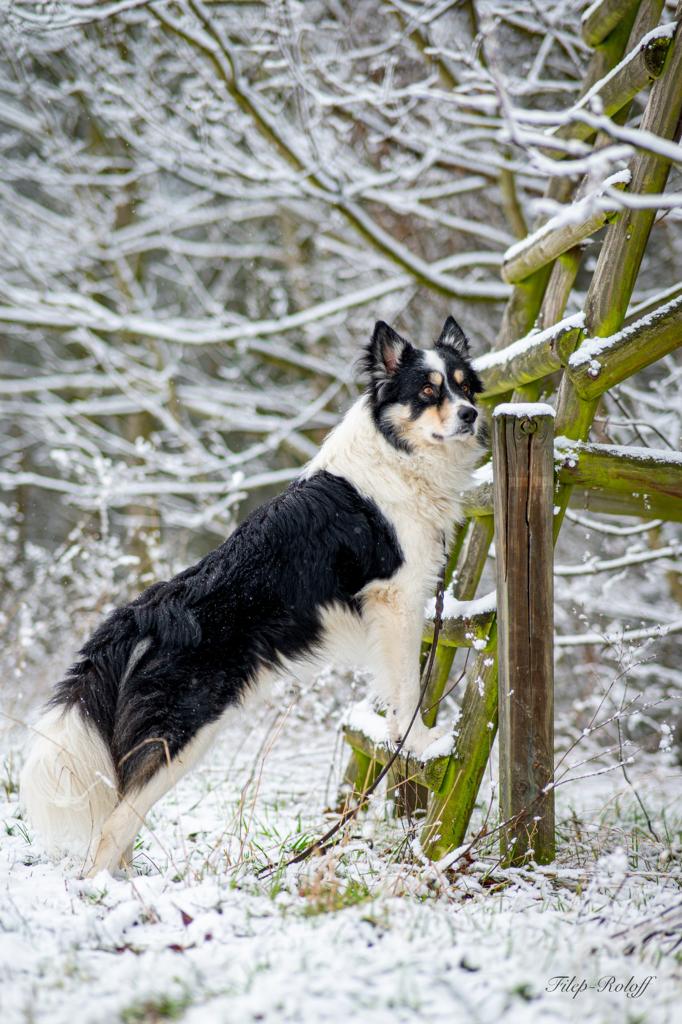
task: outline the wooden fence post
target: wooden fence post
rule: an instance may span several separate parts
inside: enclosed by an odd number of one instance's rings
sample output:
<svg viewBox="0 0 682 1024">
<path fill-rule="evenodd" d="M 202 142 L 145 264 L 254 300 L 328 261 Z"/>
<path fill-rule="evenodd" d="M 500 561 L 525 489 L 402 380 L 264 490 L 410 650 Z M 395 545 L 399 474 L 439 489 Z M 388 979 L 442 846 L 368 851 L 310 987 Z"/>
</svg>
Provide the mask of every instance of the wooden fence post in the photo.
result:
<svg viewBox="0 0 682 1024">
<path fill-rule="evenodd" d="M 500 808 L 502 822 L 510 822 L 501 830 L 501 853 L 505 864 L 522 864 L 529 859 L 548 864 L 555 856 L 553 789 L 544 791 L 553 778 L 553 434 L 554 410 L 545 404 L 506 403 L 495 408 L 493 420 L 494 507 L 497 584 L 499 682 L 498 687 Z"/>
</svg>

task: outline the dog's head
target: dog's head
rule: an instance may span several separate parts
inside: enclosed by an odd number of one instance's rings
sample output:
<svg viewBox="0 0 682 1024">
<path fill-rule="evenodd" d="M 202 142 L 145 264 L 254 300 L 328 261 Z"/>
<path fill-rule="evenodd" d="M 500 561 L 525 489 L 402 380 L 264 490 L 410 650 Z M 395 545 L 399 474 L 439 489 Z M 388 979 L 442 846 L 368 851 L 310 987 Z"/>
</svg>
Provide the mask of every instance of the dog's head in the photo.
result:
<svg viewBox="0 0 682 1024">
<path fill-rule="evenodd" d="M 433 348 L 421 349 L 414 346 L 382 321 L 376 323 L 372 337 L 361 359 L 361 367 L 368 380 L 367 392 L 374 420 L 380 431 L 396 448 L 409 452 L 439 445 L 459 442 L 478 443 L 478 412 L 475 406 L 475 396 L 484 389 L 470 362 L 468 341 L 463 331 L 452 317 L 448 317 L 441 333 Z"/>
</svg>

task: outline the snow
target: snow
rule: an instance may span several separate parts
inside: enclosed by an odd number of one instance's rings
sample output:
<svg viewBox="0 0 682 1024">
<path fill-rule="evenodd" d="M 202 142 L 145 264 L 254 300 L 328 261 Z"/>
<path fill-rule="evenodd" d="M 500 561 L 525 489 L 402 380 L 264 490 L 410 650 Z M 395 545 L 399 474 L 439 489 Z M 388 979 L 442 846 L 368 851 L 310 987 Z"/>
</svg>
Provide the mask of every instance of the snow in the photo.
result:
<svg viewBox="0 0 682 1024">
<path fill-rule="evenodd" d="M 553 407 L 545 403 L 525 403 L 521 402 L 517 403 L 510 402 L 508 403 L 501 403 L 494 408 L 493 417 L 502 416 L 512 416 L 523 418 L 548 415 L 554 418 L 555 412 Z"/>
<path fill-rule="evenodd" d="M 530 249 L 543 238 L 567 226 L 584 223 L 597 209 L 607 209 L 613 206 L 612 200 L 606 203 L 599 202 L 609 189 L 629 185 L 632 173 L 627 168 L 615 172 L 606 178 L 598 188 L 581 199 L 564 206 L 536 230 L 508 248 L 503 257 L 503 263 L 509 263 L 522 253 Z"/>
<path fill-rule="evenodd" d="M 458 600 L 449 592 L 444 593 L 443 618 L 462 618 L 466 619 L 481 615 L 486 615 L 496 610 L 496 592 L 492 591 L 473 600 L 465 601 Z M 426 617 L 433 620 L 435 616 L 435 597 L 426 604 Z"/>
<path fill-rule="evenodd" d="M 593 557 L 579 565 L 554 565 L 554 576 L 584 576 L 645 563 L 661 559 L 676 558 L 682 551 L 678 542 L 667 546 L 653 550 L 635 551 L 615 559 L 603 560 Z M 557 505 L 554 511 L 556 515 L 560 510 Z"/>
<path fill-rule="evenodd" d="M 508 363 L 538 346 L 551 341 L 555 338 L 573 329 L 582 329 L 586 320 L 583 311 L 566 317 L 560 321 L 542 331 L 533 331 L 523 338 L 502 349 L 487 353 L 473 360 L 473 367 L 479 373 Z"/>
<path fill-rule="evenodd" d="M 446 731 L 443 735 L 438 737 L 425 748 L 421 754 L 419 760 L 424 763 L 444 757 L 446 757 L 453 753 L 455 745 L 455 736 L 453 731 Z"/>
<path fill-rule="evenodd" d="M 632 445 L 609 445 L 591 442 L 587 443 L 577 441 L 561 435 L 556 437 L 554 442 L 556 458 L 564 459 L 573 455 L 578 457 L 581 451 L 587 451 L 592 453 L 609 455 L 618 458 L 649 462 L 653 461 L 663 465 L 682 465 L 682 452 L 665 449 L 658 449 Z"/>
<path fill-rule="evenodd" d="M 682 296 L 678 295 L 668 302 L 652 311 L 614 334 L 603 338 L 598 337 L 586 339 L 574 353 L 569 357 L 569 366 L 575 370 L 587 363 L 591 363 L 607 355 L 612 348 L 618 347 L 654 325 L 667 315 L 682 308 Z"/>
<path fill-rule="evenodd" d="M 493 471 L 492 462 L 488 461 L 476 469 L 472 475 L 473 479 L 473 487 L 489 484 L 493 483 Z"/>
<path fill-rule="evenodd" d="M 594 0 L 594 2 L 587 7 L 584 11 L 581 16 L 581 22 L 584 23 L 597 11 L 602 4 L 604 0 Z"/>
<path fill-rule="evenodd" d="M 609 572 L 556 577 L 556 732 L 558 861 L 544 868 L 506 869 L 499 864 L 496 746 L 460 848 L 432 866 L 419 846 L 420 820 L 396 819 L 382 789 L 327 855 L 262 876 L 258 869 L 285 860 L 328 827 L 348 752 L 339 728 L 347 706 L 365 691 L 360 679 L 336 675 L 278 696 L 230 724 L 202 765 L 152 810 L 136 851 L 134 877 L 78 881 L 73 862 L 49 863 L 18 807 L 15 782 L 22 764 L 25 721 L 104 613 L 154 579 L 168 578 L 224 538 L 260 495 L 290 481 L 354 396 L 352 363 L 380 317 L 422 345 L 437 337 L 448 300 L 479 353 L 499 329 L 506 287 L 497 272 L 513 236 L 500 183 L 503 171 L 513 175 L 525 217 L 575 218 L 580 206 L 558 206 L 546 190 L 550 176 L 587 174 L 591 190 L 639 149 L 679 161 L 680 145 L 641 130 L 642 102 L 634 102 L 629 124 L 617 125 L 589 95 L 573 107 L 590 53 L 580 38 L 576 4 L 477 4 L 485 51 L 471 35 L 454 10 L 433 21 L 448 5 L 367 5 L 339 4 L 273 4 L 269 20 L 256 4 L 151 5 L 62 1 L 58 4 L 5 4 L 10 42 L 0 68 L 3 236 L 0 252 L 0 320 L 8 326 L 0 385 L 4 442 L 0 476 L 1 652 L 0 745 L 0 1024 L 150 1024 L 171 1018 L 194 1024 L 459 1024 L 668 1023 L 679 1015 L 680 858 L 679 617 L 670 552 L 677 524 L 646 523 L 568 512 L 557 560 Z M 677 445 L 680 375 L 671 356 L 619 388 L 626 412 L 606 406 L 608 436 L 618 443 L 654 433 Z M 595 203 L 660 207 L 658 238 L 645 255 L 630 315 L 658 282 L 680 280 L 682 196 L 672 179 L 665 196 L 614 192 Z M 481 372 L 556 349 L 560 331 L 585 327 L 580 314 L 475 360 Z M 545 128 L 574 120 L 610 135 L 608 146 L 569 141 L 560 165 L 548 154 Z M 460 651 L 441 718 L 452 720 L 465 685 L 455 679 L 469 652 Z M 566 308 L 582 307 L 593 257 L 589 253 Z M 446 604 L 446 613 L 475 614 L 493 607 L 489 603 Z M 382 738 L 386 724 L 368 705 L 359 717 Z M 226 80 L 217 88 L 209 51 L 222 59 Z M 617 988 L 656 977 L 636 999 Z M 430 758 L 452 745 L 452 730 L 428 749 Z M 594 374 L 603 355 L 584 349 Z M 480 718 L 493 742 L 492 710 Z M 474 478 L 489 487 L 490 462 Z M 424 282 L 445 294 L 429 303 Z M 413 22 L 429 45 L 414 47 Z M 493 586 L 490 560 L 479 590 Z M 92 145 L 93 123 L 108 146 Z M 441 64 L 459 80 L 446 87 Z M 234 102 L 239 89 L 253 112 Z"/>
<path fill-rule="evenodd" d="M 675 284 L 663 289 L 647 294 L 639 301 L 628 309 L 628 316 L 633 322 L 643 315 L 656 310 L 671 301 L 682 293 L 682 285 L 679 281 Z"/>
<path fill-rule="evenodd" d="M 602 633 L 564 634 L 555 637 L 555 646 L 564 647 L 586 645 L 619 645 L 625 643 L 634 643 L 652 638 L 658 638 L 682 632 L 682 617 L 667 623 L 659 623 L 649 628 L 629 630 L 606 631 Z"/>
<path fill-rule="evenodd" d="M 595 82 L 573 107 L 572 111 L 591 106 L 592 101 L 603 89 L 607 82 L 622 72 L 624 68 L 632 61 L 652 42 L 657 39 L 673 38 L 677 25 L 675 21 L 657 26 L 641 38 L 639 42 L 630 52 L 626 54 L 622 61 L 614 66 L 605 76 Z"/>
<path fill-rule="evenodd" d="M 344 716 L 344 724 L 350 728 L 361 732 L 377 745 L 389 746 L 389 739 L 386 718 L 377 713 L 368 699 L 352 705 Z"/>
<path fill-rule="evenodd" d="M 363 733 L 376 745 L 392 749 L 393 745 L 389 739 L 385 716 L 380 715 L 374 710 L 371 702 L 366 699 L 351 706 L 344 716 L 343 721 L 349 728 Z M 419 760 L 423 763 L 449 755 L 453 751 L 454 737 L 451 732 L 436 738 L 420 755 Z"/>
<path fill-rule="evenodd" d="M 232 725 L 204 764 L 153 810 L 136 858 L 139 873 L 132 878 L 73 879 L 73 865 L 47 862 L 35 842 L 27 842 L 13 792 L 0 803 L 6 832 L 0 852 L 2 1000 L 2 1024 L 108 1024 L 175 1017 L 187 1024 L 264 1021 L 268 1024 L 407 1024 L 476 1021 L 480 1024 L 573 1024 L 577 1013 L 586 1024 L 622 1020 L 634 1012 L 653 1024 L 671 1020 L 679 1003 L 679 966 L 669 951 L 680 926 L 679 868 L 674 860 L 652 863 L 645 838 L 632 856 L 623 849 L 623 830 L 604 826 L 616 801 L 623 812 L 632 799 L 620 774 L 601 775 L 574 787 L 557 786 L 558 820 L 563 822 L 558 863 L 533 870 L 499 868 L 495 844 L 485 856 L 467 841 L 437 865 L 426 863 L 417 841 L 405 849 L 405 822 L 385 818 L 383 798 L 375 798 L 366 817 L 357 820 L 344 847 L 268 878 L 256 876 L 264 855 L 277 858 L 280 845 L 322 831 L 330 796 L 324 790 L 335 745 L 334 729 L 313 714 L 282 721 L 273 707 L 265 707 L 248 725 Z M 680 775 L 660 763 L 639 787 L 650 813 L 672 807 Z M 585 834 L 585 854 L 574 858 L 567 835 L 574 812 Z M 653 974 L 655 978 L 636 1000 L 621 989 L 632 977 L 637 985 Z"/>
</svg>

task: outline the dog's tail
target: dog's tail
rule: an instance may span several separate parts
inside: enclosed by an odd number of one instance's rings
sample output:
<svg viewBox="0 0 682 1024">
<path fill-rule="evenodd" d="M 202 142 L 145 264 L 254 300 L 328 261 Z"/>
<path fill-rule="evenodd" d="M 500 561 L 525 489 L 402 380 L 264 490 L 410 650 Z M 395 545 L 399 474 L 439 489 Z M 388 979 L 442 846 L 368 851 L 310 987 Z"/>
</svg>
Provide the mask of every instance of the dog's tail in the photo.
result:
<svg viewBox="0 0 682 1024">
<path fill-rule="evenodd" d="M 29 819 L 40 835 L 41 845 L 52 855 L 67 853 L 85 856 L 95 848 L 104 822 L 118 802 L 116 775 L 110 752 L 96 728 L 87 722 L 78 705 L 58 704 L 49 708 L 33 728 L 33 737 L 20 779 L 20 797 Z"/>
<path fill-rule="evenodd" d="M 140 778 L 140 763 L 148 762 L 152 748 L 159 759 L 158 745 L 144 745 L 147 708 L 144 694 L 136 694 L 136 679 L 149 649 L 170 621 L 176 647 L 197 642 L 199 626 L 180 600 L 168 595 L 171 584 L 156 583 L 130 605 L 114 610 L 100 625 L 80 651 L 80 657 L 57 686 L 46 712 L 33 728 L 33 737 L 20 780 L 20 798 L 30 820 L 47 851 L 54 854 L 63 852 L 86 855 L 96 849 L 104 822 L 116 807 L 133 778 Z"/>
<path fill-rule="evenodd" d="M 64 853 L 86 856 L 96 849 L 103 824 L 119 802 L 120 784 L 112 743 L 121 685 L 134 669 L 144 645 L 139 645 L 134 619 L 128 607 L 113 612 L 103 621 L 81 650 L 79 659 L 58 684 L 44 714 L 31 729 L 32 736 L 20 780 L 20 800 L 46 851 L 53 855 Z"/>
</svg>

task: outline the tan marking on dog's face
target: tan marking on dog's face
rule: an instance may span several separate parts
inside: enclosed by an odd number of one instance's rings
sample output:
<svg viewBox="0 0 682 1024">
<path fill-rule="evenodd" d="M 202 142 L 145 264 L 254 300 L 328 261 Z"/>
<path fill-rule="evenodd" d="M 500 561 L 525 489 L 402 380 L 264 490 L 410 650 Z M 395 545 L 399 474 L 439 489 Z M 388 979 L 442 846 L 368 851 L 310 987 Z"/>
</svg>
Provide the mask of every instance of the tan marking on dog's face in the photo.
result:
<svg viewBox="0 0 682 1024">
<path fill-rule="evenodd" d="M 385 414 L 386 419 L 390 422 L 398 434 L 413 448 L 423 448 L 441 444 L 446 440 L 450 440 L 456 432 L 457 424 L 457 410 L 464 403 L 446 398 L 438 405 L 427 405 L 417 419 L 411 419 L 411 407 L 407 404 L 393 405 Z"/>
<path fill-rule="evenodd" d="M 434 406 L 428 407 L 416 422 L 421 424 L 422 428 L 427 427 L 430 432 L 434 432 L 439 434 L 443 433 L 446 420 L 444 413 L 444 407 L 450 403 L 446 402 L 439 406 Z"/>
<path fill-rule="evenodd" d="M 446 399 L 438 406 L 433 405 L 426 407 L 422 413 L 414 420 L 409 417 L 409 410 L 407 416 L 401 417 L 399 423 L 392 417 L 394 423 L 406 441 L 414 447 L 423 447 L 441 443 L 452 434 L 455 423 L 455 406 L 450 400 Z"/>
<path fill-rule="evenodd" d="M 450 433 L 453 427 L 455 412 L 455 408 L 454 404 L 449 398 L 445 398 L 434 411 L 437 415 L 437 419 L 440 425 L 440 429 L 436 431 L 446 435 Z"/>
<path fill-rule="evenodd" d="M 428 375 L 428 379 L 434 386 L 439 387 L 443 384 L 443 376 L 440 372 L 436 371 L 431 371 Z"/>
<path fill-rule="evenodd" d="M 464 372 L 461 368 L 454 371 L 454 378 L 457 384 L 462 384 L 464 380 Z"/>
</svg>

